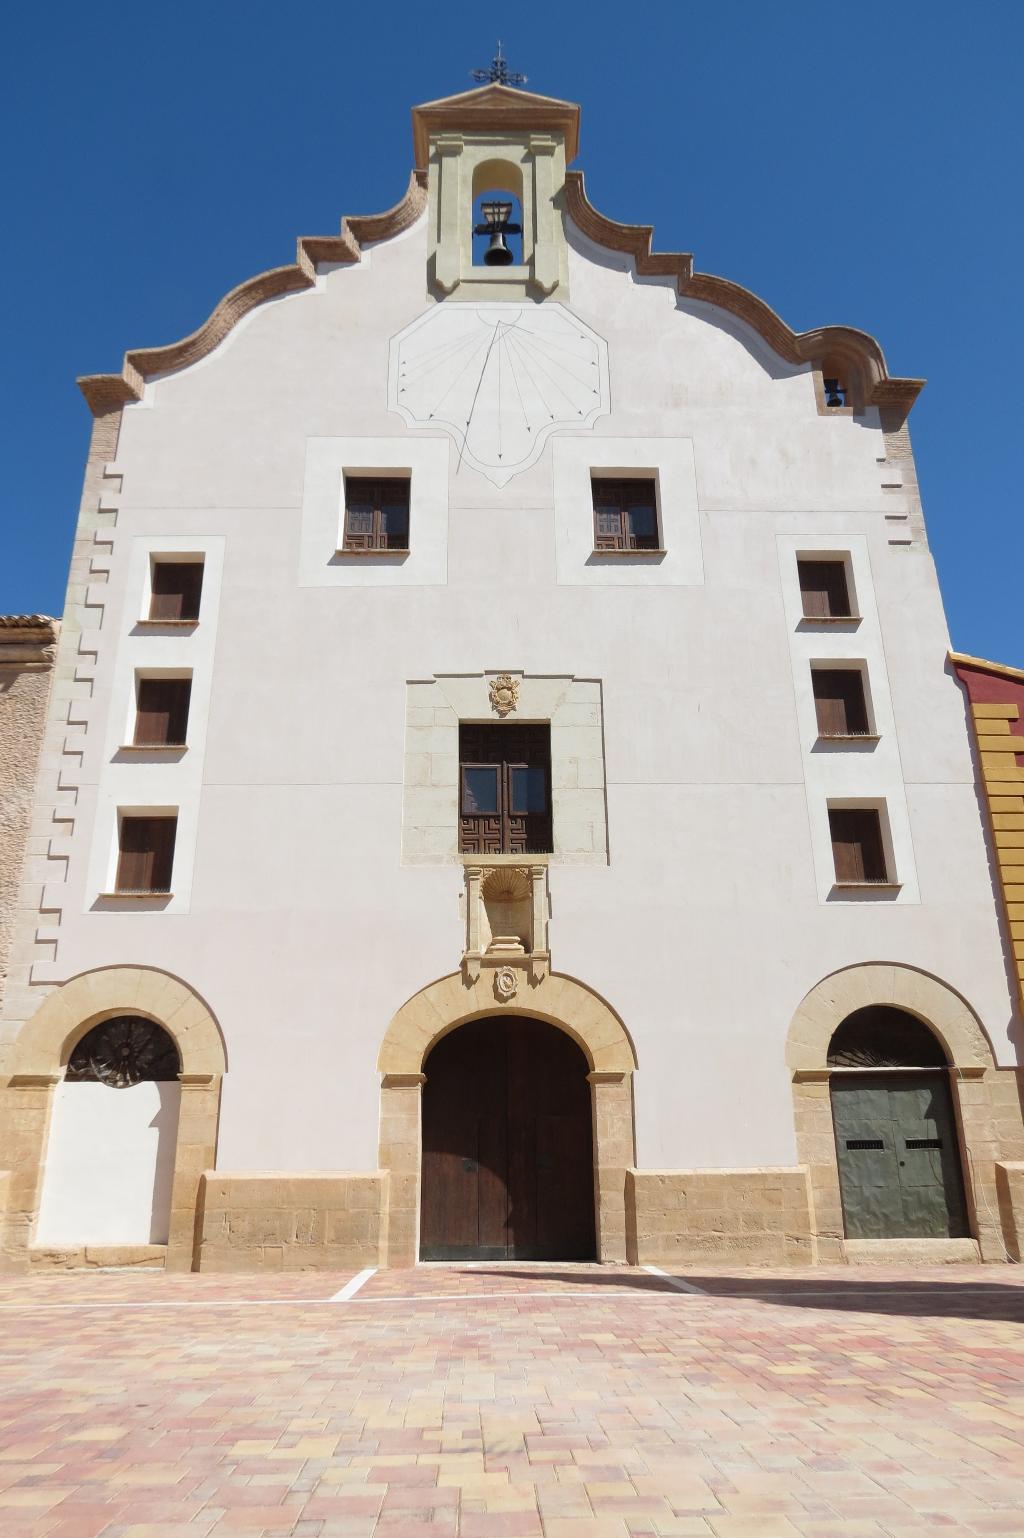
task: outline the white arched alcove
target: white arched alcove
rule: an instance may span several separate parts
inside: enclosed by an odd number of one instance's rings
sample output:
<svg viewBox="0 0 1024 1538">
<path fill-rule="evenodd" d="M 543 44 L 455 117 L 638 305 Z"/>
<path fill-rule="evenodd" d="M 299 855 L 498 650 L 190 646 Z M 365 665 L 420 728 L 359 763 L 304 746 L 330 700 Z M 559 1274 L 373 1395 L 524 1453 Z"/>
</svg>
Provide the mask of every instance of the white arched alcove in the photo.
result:
<svg viewBox="0 0 1024 1538">
<path fill-rule="evenodd" d="M 96 1082 L 64 1082 L 56 1086 L 47 1147 L 41 1202 L 34 1243 L 42 1247 L 165 1244 L 168 1240 L 181 1091 L 179 1082 L 144 1082 L 123 1089 Z"/>
</svg>

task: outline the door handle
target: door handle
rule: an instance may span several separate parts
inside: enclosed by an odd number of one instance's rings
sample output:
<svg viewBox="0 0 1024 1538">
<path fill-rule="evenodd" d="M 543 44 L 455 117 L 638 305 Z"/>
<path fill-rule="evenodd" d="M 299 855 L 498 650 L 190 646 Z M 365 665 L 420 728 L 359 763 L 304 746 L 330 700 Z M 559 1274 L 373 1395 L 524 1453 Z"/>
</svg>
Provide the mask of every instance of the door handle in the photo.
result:
<svg viewBox="0 0 1024 1538">
<path fill-rule="evenodd" d="M 477 1161 L 470 1159 L 465 1159 L 463 1162 L 463 1173 L 477 1173 L 479 1169 Z"/>
</svg>

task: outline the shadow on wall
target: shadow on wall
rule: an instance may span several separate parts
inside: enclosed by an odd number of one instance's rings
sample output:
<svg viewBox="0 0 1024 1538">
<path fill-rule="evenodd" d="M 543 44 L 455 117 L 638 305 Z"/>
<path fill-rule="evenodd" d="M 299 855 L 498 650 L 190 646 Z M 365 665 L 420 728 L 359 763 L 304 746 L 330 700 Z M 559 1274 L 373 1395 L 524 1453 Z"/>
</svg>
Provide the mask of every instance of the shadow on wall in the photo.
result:
<svg viewBox="0 0 1024 1538">
<path fill-rule="evenodd" d="M 156 1163 L 152 1195 L 149 1242 L 153 1244 L 167 1243 L 180 1109 L 180 1085 L 176 1082 L 158 1082 L 155 1086 L 159 1095 L 159 1108 L 148 1126 L 157 1132 Z"/>
</svg>

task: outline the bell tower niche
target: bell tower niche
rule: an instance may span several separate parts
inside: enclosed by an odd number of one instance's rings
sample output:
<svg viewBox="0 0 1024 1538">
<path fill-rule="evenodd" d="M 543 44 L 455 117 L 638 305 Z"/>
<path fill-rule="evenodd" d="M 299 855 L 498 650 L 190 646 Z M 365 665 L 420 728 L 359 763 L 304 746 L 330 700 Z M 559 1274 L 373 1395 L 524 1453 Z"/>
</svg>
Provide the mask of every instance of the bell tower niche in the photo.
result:
<svg viewBox="0 0 1024 1538">
<path fill-rule="evenodd" d="M 578 152 L 578 106 L 495 84 L 412 109 L 417 166 L 427 168 L 429 209 L 428 284 L 437 298 L 491 302 L 553 299 L 565 303 L 569 297 L 567 249 L 564 227 L 565 168 Z"/>
</svg>

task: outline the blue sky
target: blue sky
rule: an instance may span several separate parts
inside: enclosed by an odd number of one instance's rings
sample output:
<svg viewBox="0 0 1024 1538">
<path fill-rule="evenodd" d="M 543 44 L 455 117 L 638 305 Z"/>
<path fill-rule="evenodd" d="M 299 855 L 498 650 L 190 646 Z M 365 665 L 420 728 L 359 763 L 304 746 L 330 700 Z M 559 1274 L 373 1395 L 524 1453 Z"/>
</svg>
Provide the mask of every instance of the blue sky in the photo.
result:
<svg viewBox="0 0 1024 1538">
<path fill-rule="evenodd" d="M 753 288 L 795 328 L 850 323 L 879 337 L 892 373 L 929 378 L 910 420 L 929 530 L 956 648 L 1024 665 L 1021 619 L 1022 336 L 1021 67 L 1024 9 L 1019 3 L 867 2 L 853 6 L 744 0 L 492 8 L 477 4 L 286 7 L 257 0 L 99 7 L 60 3 L 12 10 L 5 19 L 0 111 L 10 164 L 6 179 L 2 411 L 7 436 L 0 612 L 60 611 L 90 423 L 75 375 L 119 369 L 126 348 L 164 344 L 193 330 L 228 289 L 255 272 L 292 260 L 296 235 L 335 231 L 342 213 L 377 212 L 402 196 L 412 159 L 408 107 L 470 86 L 468 71 L 491 60 L 496 34 L 533 89 L 582 103 L 582 166 L 594 205 L 616 219 L 654 224 L 657 248 L 693 250 L 697 266 Z"/>
</svg>

